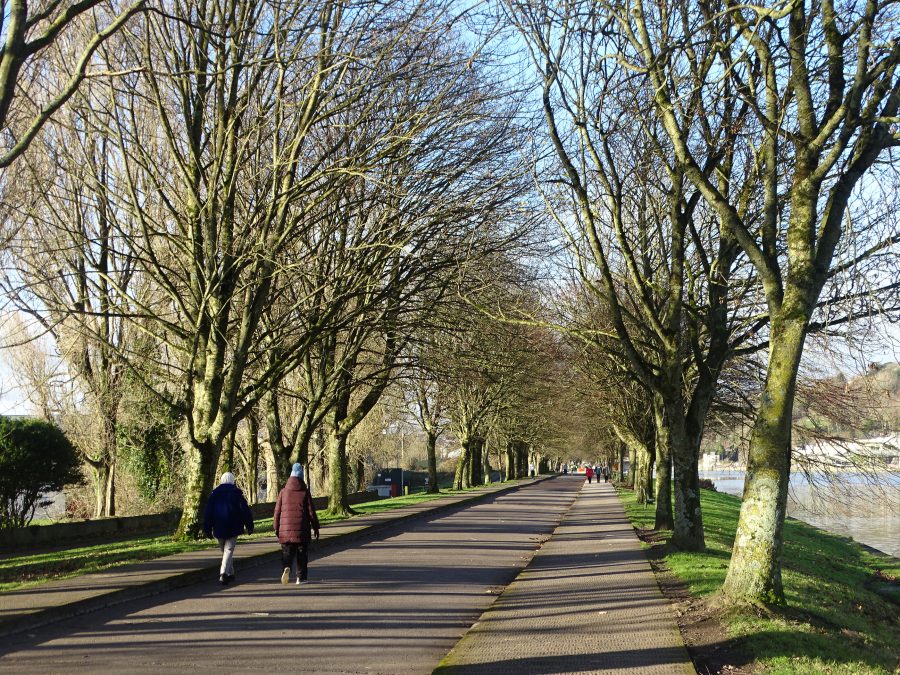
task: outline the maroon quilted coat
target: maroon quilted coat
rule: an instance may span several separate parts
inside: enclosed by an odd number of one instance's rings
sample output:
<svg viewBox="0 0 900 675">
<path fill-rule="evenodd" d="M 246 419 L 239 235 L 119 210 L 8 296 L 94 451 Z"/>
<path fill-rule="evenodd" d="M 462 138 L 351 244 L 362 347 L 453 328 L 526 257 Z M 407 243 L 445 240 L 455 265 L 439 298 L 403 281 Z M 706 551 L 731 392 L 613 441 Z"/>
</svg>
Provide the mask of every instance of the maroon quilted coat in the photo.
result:
<svg viewBox="0 0 900 675">
<path fill-rule="evenodd" d="M 307 486 L 304 482 L 296 477 L 290 476 L 284 488 L 279 493 L 275 508 L 273 521 L 276 536 L 281 544 L 296 543 L 308 543 L 311 539 L 311 530 L 319 531 L 319 524 L 315 508 Z"/>
</svg>

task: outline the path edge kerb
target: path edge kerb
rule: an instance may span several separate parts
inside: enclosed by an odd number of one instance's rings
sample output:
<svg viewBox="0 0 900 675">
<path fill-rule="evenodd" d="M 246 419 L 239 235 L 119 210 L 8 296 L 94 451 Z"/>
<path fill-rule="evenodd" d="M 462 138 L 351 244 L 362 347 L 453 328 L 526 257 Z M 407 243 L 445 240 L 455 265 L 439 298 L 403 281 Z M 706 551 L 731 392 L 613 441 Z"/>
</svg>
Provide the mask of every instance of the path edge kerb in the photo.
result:
<svg viewBox="0 0 900 675">
<path fill-rule="evenodd" d="M 6 637 L 128 602 L 143 599 L 169 591 L 217 578 L 219 574 L 219 559 L 213 559 L 210 565 L 176 573 L 171 576 L 124 588 L 111 589 L 106 593 L 24 614 L 10 616 L 0 620 L 0 638 Z M 358 540 L 402 523 L 430 517 L 458 508 L 468 506 L 495 496 L 516 491 L 525 486 L 553 478 L 553 474 L 529 479 L 521 479 L 514 483 L 492 490 L 460 499 L 454 499 L 409 513 L 383 519 L 347 532 L 328 536 L 312 543 L 311 552 L 318 553 Z M 248 569 L 272 562 L 280 555 L 279 549 L 234 559 L 235 570 Z M 336 521 L 345 526 L 348 521 Z"/>
</svg>

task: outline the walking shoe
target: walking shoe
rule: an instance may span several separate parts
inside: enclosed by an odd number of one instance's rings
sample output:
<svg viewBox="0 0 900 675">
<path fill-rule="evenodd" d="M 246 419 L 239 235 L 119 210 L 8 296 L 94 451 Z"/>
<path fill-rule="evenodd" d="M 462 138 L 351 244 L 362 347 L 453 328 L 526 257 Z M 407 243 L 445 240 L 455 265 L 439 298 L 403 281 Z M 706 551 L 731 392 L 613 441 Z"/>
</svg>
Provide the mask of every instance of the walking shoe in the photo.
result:
<svg viewBox="0 0 900 675">
<path fill-rule="evenodd" d="M 302 580 L 298 577 L 296 580 L 296 585 L 300 585 Z"/>
<path fill-rule="evenodd" d="M 281 577 L 281 583 L 286 585 L 289 582 L 290 572 L 291 571 L 289 567 L 285 567 L 283 571 Z"/>
<path fill-rule="evenodd" d="M 230 583 L 235 580 L 235 575 L 233 574 L 229 574 L 225 575 L 225 581 L 226 583 Z"/>
<path fill-rule="evenodd" d="M 221 574 L 219 578 L 221 585 L 227 585 L 228 582 L 227 575 L 223 574 Z"/>
</svg>

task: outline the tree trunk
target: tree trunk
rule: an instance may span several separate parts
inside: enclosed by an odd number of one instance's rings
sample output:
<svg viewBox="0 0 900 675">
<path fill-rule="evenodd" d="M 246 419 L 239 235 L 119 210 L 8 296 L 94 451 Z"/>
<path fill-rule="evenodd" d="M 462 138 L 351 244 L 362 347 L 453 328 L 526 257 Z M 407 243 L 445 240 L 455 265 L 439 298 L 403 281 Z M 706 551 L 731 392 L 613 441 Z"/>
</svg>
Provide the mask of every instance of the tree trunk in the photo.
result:
<svg viewBox="0 0 900 675">
<path fill-rule="evenodd" d="M 460 440 L 461 450 L 457 463 L 454 481 L 454 488 L 460 490 L 469 487 L 469 472 L 470 450 L 471 442 L 469 438 L 464 438 Z"/>
<path fill-rule="evenodd" d="M 279 403 L 275 392 L 271 392 L 265 399 L 265 423 L 270 446 L 272 451 L 272 455 L 275 461 L 279 487 L 283 485 L 290 473 L 292 449 L 284 445 L 284 436 Z"/>
<path fill-rule="evenodd" d="M 471 454 L 469 462 L 469 487 L 475 487 L 484 484 L 483 467 L 484 439 L 479 437 L 471 440 L 470 449 Z"/>
<path fill-rule="evenodd" d="M 189 439 L 187 429 L 182 433 L 185 462 L 185 491 L 182 515 L 175 534 L 176 538 L 181 540 L 198 539 L 202 531 L 204 510 L 209 496 L 214 486 L 216 469 L 219 462 L 220 446 L 210 441 L 194 443 Z"/>
<path fill-rule="evenodd" d="M 629 469 L 626 484 L 629 489 L 634 490 L 636 482 L 637 459 L 634 448 L 629 448 Z"/>
<path fill-rule="evenodd" d="M 116 421 L 115 416 L 105 415 L 102 419 L 101 425 L 100 458 L 88 460 L 95 476 L 95 501 L 94 518 L 114 516 L 116 512 L 115 503 L 115 462 L 117 454 Z"/>
<path fill-rule="evenodd" d="M 106 516 L 106 499 L 110 478 L 110 468 L 106 463 L 102 463 L 93 470 L 95 481 L 94 489 L 95 493 L 95 501 L 94 518 L 100 518 Z"/>
<path fill-rule="evenodd" d="M 682 551 L 703 551 L 705 547 L 705 540 L 699 489 L 698 458 L 694 456 L 684 431 L 683 422 L 677 425 L 673 432 L 674 516 L 674 527 L 671 543 Z"/>
<path fill-rule="evenodd" d="M 314 436 L 315 440 L 314 452 L 309 464 L 312 482 L 308 482 L 311 493 L 316 493 L 320 495 L 329 495 L 329 484 L 330 486 L 327 458 L 327 451 L 324 427 L 320 426 L 316 431 Z"/>
<path fill-rule="evenodd" d="M 354 513 L 348 502 L 348 478 L 346 448 L 346 436 L 333 429 L 329 431 L 328 444 L 328 462 L 330 493 L 328 513 L 334 516 L 346 517 Z"/>
<path fill-rule="evenodd" d="M 247 499 L 250 504 L 256 504 L 258 500 L 259 483 L 258 482 L 258 468 L 260 447 L 259 442 L 259 423 L 255 411 L 247 417 L 248 429 L 247 465 L 246 467 L 248 487 L 248 492 Z"/>
<path fill-rule="evenodd" d="M 426 448 L 428 467 L 429 493 L 436 493 L 440 492 L 440 488 L 438 482 L 436 449 L 437 435 L 431 431 L 426 434 Z"/>
<path fill-rule="evenodd" d="M 705 544 L 699 488 L 698 459 L 688 439 L 685 427 L 685 414 L 682 398 L 673 396 L 667 399 L 666 420 L 669 426 L 674 480 L 674 525 L 671 543 L 677 548 L 687 551 L 701 551 L 705 549 Z"/>
<path fill-rule="evenodd" d="M 354 473 L 355 485 L 356 492 L 364 491 L 366 486 L 365 473 L 365 461 L 361 454 L 358 454 L 355 461 L 355 469 Z"/>
<path fill-rule="evenodd" d="M 790 473 L 791 425 L 797 376 L 805 339 L 806 321 L 801 317 L 789 322 L 774 320 L 767 375 L 751 437 L 743 498 L 731 560 L 723 589 L 724 594 L 731 600 L 756 604 L 784 603 L 781 567 L 784 522 Z"/>
<path fill-rule="evenodd" d="M 665 409 L 661 395 L 655 394 L 653 404 L 656 458 L 656 480 L 655 491 L 656 507 L 654 529 L 659 530 L 674 530 L 674 519 L 672 507 L 671 482 L 672 470 L 671 441 L 665 417 Z"/>
<path fill-rule="evenodd" d="M 636 475 L 636 487 L 639 497 L 643 497 L 642 504 L 650 501 L 654 493 L 653 480 L 653 457 L 648 447 L 635 447 L 635 453 L 639 458 L 640 473 Z"/>
<path fill-rule="evenodd" d="M 278 462 L 272 451 L 271 444 L 267 442 L 265 455 L 266 463 L 266 501 L 270 503 L 277 500 L 277 496 L 281 486 L 280 476 L 278 470 Z"/>
<path fill-rule="evenodd" d="M 116 489 L 115 484 L 117 464 L 115 455 L 110 457 L 109 472 L 109 476 L 105 498 L 105 516 L 112 517 L 116 515 Z"/>
<path fill-rule="evenodd" d="M 516 477 L 521 479 L 527 477 L 528 473 L 528 461 L 529 447 L 527 442 L 523 441 L 519 441 L 516 463 Z"/>
<path fill-rule="evenodd" d="M 505 453 L 506 457 L 506 465 L 504 478 L 507 481 L 514 479 L 515 457 L 516 452 L 515 445 L 515 441 L 507 441 Z"/>
<path fill-rule="evenodd" d="M 234 472 L 235 468 L 234 455 L 234 450 L 237 428 L 236 424 L 230 433 L 226 436 L 222 451 L 221 470 L 223 472 Z"/>
</svg>

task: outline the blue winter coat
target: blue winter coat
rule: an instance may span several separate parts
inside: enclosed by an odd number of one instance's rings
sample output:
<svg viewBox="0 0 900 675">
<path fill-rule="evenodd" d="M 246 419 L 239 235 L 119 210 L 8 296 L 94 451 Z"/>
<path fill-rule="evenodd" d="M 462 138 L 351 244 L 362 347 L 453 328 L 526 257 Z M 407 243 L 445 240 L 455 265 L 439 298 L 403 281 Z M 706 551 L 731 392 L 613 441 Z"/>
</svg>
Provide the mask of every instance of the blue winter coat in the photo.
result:
<svg viewBox="0 0 900 675">
<path fill-rule="evenodd" d="M 241 535 L 246 527 L 247 534 L 252 534 L 254 526 L 252 513 L 247 502 L 239 488 L 232 484 L 223 483 L 213 490 L 207 503 L 204 516 L 204 533 L 209 537 L 211 532 L 217 539 L 228 539 Z"/>
</svg>

